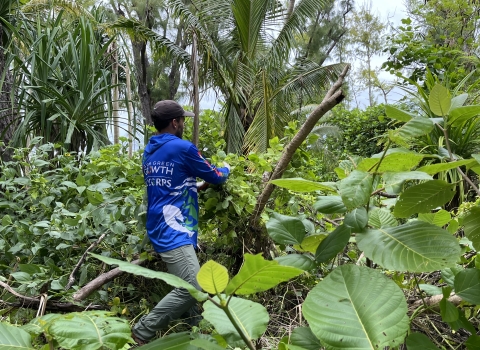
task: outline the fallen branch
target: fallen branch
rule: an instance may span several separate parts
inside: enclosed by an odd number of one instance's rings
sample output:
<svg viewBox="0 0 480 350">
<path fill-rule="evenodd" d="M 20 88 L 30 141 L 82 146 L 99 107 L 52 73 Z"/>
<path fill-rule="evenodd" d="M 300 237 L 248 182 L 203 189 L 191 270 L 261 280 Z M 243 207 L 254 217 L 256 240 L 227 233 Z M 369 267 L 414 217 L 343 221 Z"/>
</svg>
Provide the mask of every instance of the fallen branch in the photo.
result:
<svg viewBox="0 0 480 350">
<path fill-rule="evenodd" d="M 423 305 L 425 305 L 428 307 L 432 307 L 439 303 L 443 299 L 443 295 L 436 295 L 434 296 L 433 296 L 414 301 L 410 306 L 409 308 L 414 310 Z M 453 293 L 452 293 L 448 299 L 448 301 L 455 305 L 459 305 L 462 300 L 459 296 Z"/>
<path fill-rule="evenodd" d="M 310 115 L 297 133 L 285 148 L 280 159 L 272 173 L 269 179 L 269 181 L 281 178 L 292 158 L 295 152 L 300 146 L 310 133 L 320 119 L 329 111 L 343 100 L 345 96 L 341 89 L 345 77 L 349 71 L 350 65 L 346 65 L 338 79 L 329 90 L 323 100 Z M 254 228 L 258 228 L 259 219 L 275 187 L 270 181 L 264 188 L 258 199 L 252 215 L 250 219 L 250 226 Z"/>
<path fill-rule="evenodd" d="M 262 251 L 265 256 L 269 256 L 269 250 L 274 249 L 273 244 L 260 228 L 260 217 L 275 187 L 270 181 L 281 178 L 292 158 L 295 152 L 305 140 L 320 119 L 329 111 L 346 97 L 341 89 L 345 78 L 351 66 L 347 64 L 337 80 L 328 91 L 323 100 L 310 115 L 297 133 L 293 138 L 286 146 L 266 185 L 259 196 L 253 212 L 249 220 L 250 232 L 250 239 L 254 238 L 257 252 Z"/>
<path fill-rule="evenodd" d="M 98 289 L 105 284 L 109 282 L 115 278 L 125 273 L 117 268 L 116 268 L 100 275 L 96 278 L 88 283 L 73 294 L 73 300 L 77 302 L 81 301 L 88 297 L 92 293 Z M 133 264 L 138 265 L 143 265 L 148 260 L 142 259 L 138 259 L 130 262 Z"/>
<path fill-rule="evenodd" d="M 69 302 L 65 302 L 49 301 L 45 305 L 45 311 L 58 312 L 80 312 L 90 310 L 109 310 L 108 305 L 107 307 L 100 305 L 92 305 L 84 306 L 76 304 Z M 3 305 L 14 308 L 21 308 L 38 309 L 39 304 L 40 300 L 36 300 L 36 302 L 26 303 L 22 301 L 14 303 L 0 300 L 0 305 Z"/>
<path fill-rule="evenodd" d="M 19 302 L 13 303 L 1 300 L 0 302 L 6 305 L 11 307 L 22 308 L 27 308 L 38 309 L 41 302 L 41 297 L 31 297 L 25 296 L 17 292 L 11 287 L 7 284 L 0 281 L 0 287 L 4 288 L 8 292 L 16 297 L 21 300 Z M 100 310 L 105 310 L 105 307 L 98 305 L 92 305 L 87 307 L 69 302 L 61 302 L 49 300 L 48 302 L 44 304 L 44 310 L 53 311 L 62 311 L 66 312 L 79 311 L 83 311 L 87 309 Z"/>
<path fill-rule="evenodd" d="M 75 276 L 78 270 L 86 259 L 88 253 L 93 249 L 106 237 L 106 233 L 104 233 L 96 240 L 98 241 L 93 242 L 84 253 L 77 263 L 70 275 L 68 281 L 67 285 L 65 287 L 65 291 L 69 290 L 75 281 Z"/>
</svg>

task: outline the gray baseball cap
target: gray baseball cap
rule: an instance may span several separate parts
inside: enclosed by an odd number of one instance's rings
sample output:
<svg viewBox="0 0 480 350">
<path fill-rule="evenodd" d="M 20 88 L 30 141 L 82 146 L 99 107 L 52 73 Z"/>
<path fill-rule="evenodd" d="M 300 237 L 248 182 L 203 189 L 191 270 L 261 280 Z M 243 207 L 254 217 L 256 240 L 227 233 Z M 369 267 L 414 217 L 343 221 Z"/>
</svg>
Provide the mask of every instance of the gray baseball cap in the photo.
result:
<svg viewBox="0 0 480 350">
<path fill-rule="evenodd" d="M 195 115 L 194 113 L 186 111 L 182 108 L 182 106 L 175 101 L 171 100 L 163 100 L 156 103 L 153 109 L 152 113 L 152 117 L 161 120 L 168 120 L 176 118 L 183 116 L 188 117 L 194 117 Z"/>
</svg>

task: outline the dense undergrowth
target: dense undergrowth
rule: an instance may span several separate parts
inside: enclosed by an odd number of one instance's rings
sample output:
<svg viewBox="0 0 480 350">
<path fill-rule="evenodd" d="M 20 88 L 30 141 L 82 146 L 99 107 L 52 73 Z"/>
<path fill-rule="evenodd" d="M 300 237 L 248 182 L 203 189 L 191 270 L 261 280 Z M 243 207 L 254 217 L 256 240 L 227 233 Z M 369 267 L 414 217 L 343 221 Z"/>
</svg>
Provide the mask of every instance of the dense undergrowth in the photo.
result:
<svg viewBox="0 0 480 350">
<path fill-rule="evenodd" d="M 125 145 L 108 146 L 88 155 L 64 153 L 59 145 L 45 144 L 35 138 L 28 149 L 15 149 L 14 161 L 1 163 L 0 185 L 2 218 L 0 232 L 1 301 L 2 332 L 23 340 L 25 348 L 126 348 L 132 343 L 129 330 L 138 317 L 147 312 L 173 287 L 185 287 L 202 303 L 205 320 L 193 330 L 180 321 L 149 346 L 160 348 L 169 342 L 179 349 L 263 348 L 272 349 L 406 348 L 411 349 L 459 348 L 476 349 L 479 343 L 478 326 L 480 272 L 477 252 L 479 245 L 478 173 L 480 156 L 473 149 L 462 159 L 445 140 L 474 123 L 480 108 L 476 105 L 465 105 L 466 95 L 452 95 L 446 88 L 433 81 L 428 92 L 419 90 L 421 112 L 416 114 L 391 106 L 385 106 L 385 116 L 389 121 L 378 154 L 350 154 L 339 161 L 333 172 L 327 174 L 321 149 L 311 150 L 319 135 L 312 135 L 296 153 L 282 179 L 273 181 L 278 187 L 262 216 L 268 236 L 275 243 L 267 259 L 254 253 L 248 241 L 249 221 L 257 197 L 285 146 L 296 132 L 297 124 L 290 123 L 283 139 L 271 139 L 268 151 L 262 154 L 236 155 L 224 153 L 220 134 L 203 137 L 203 148 L 213 164 L 227 161 L 232 167 L 232 175 L 225 185 L 210 187 L 200 194 L 201 215 L 199 257 L 202 267 L 198 277 L 203 293 L 167 274 L 145 238 L 145 204 L 140 152 L 128 158 Z M 118 265 L 121 270 L 129 272 L 101 285 L 97 290 L 80 300 L 74 298 L 90 282 L 110 269 L 109 265 Z M 94 305 L 112 312 L 92 311 L 72 313 L 50 312 L 52 304 L 71 302 L 86 309 Z M 44 294 L 48 299 L 46 309 L 17 307 L 18 295 L 32 299 Z M 417 148 L 435 130 L 444 132 L 443 144 L 434 152 L 429 148 Z M 81 264 L 71 283 L 68 278 L 87 249 L 93 253 Z M 202 119 L 206 130 L 217 122 L 214 112 Z M 143 267 L 127 262 L 146 258 Z M 79 333 L 71 331 L 79 324 L 88 325 Z"/>
</svg>

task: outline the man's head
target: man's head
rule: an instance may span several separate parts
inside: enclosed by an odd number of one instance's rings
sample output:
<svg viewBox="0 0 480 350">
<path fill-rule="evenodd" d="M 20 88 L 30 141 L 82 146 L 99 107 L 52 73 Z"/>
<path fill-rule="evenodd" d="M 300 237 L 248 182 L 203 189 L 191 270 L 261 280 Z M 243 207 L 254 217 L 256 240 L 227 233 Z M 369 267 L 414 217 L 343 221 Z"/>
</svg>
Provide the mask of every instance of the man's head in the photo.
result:
<svg viewBox="0 0 480 350">
<path fill-rule="evenodd" d="M 151 116 L 156 129 L 160 132 L 165 132 L 173 134 L 181 139 L 183 135 L 185 116 L 192 117 L 195 115 L 193 113 L 185 111 L 176 101 L 170 100 L 164 100 L 156 103 L 152 111 Z"/>
</svg>

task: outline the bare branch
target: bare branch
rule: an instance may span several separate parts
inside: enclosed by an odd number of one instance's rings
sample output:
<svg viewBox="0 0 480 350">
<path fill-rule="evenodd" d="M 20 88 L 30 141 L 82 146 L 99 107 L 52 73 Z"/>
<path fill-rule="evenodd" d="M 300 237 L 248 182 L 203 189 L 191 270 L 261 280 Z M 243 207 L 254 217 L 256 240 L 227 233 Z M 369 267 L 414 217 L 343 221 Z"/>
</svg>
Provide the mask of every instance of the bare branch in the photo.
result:
<svg viewBox="0 0 480 350">
<path fill-rule="evenodd" d="M 41 302 L 41 298 L 37 297 L 31 297 L 25 296 L 17 292 L 11 287 L 7 284 L 0 281 L 0 287 L 4 288 L 8 292 L 21 300 L 15 303 L 0 300 L 0 304 L 4 304 L 11 307 L 22 308 L 28 308 L 37 309 Z M 87 309 L 100 310 L 104 310 L 105 307 L 98 305 L 91 305 L 87 307 L 69 302 L 61 302 L 49 300 L 48 303 L 43 303 L 44 310 L 53 311 L 61 311 L 68 312 L 79 311 L 83 311 Z"/>
<path fill-rule="evenodd" d="M 86 259 L 88 253 L 93 249 L 106 237 L 106 233 L 104 233 L 96 240 L 98 241 L 93 242 L 84 253 L 74 268 L 69 277 L 67 285 L 65 287 L 65 291 L 69 290 L 75 281 L 75 276 L 78 270 Z"/>
<path fill-rule="evenodd" d="M 73 300 L 78 302 L 83 300 L 106 283 L 123 274 L 124 272 L 116 268 L 102 274 L 93 280 L 88 283 L 76 292 L 73 295 Z M 143 265 L 147 260 L 142 259 L 138 259 L 130 262 L 133 264 L 138 265 Z"/>
</svg>

